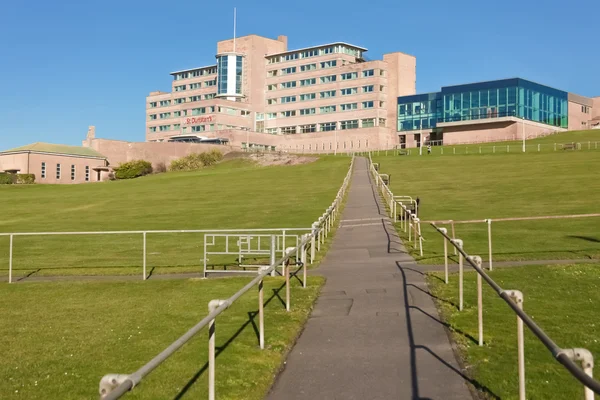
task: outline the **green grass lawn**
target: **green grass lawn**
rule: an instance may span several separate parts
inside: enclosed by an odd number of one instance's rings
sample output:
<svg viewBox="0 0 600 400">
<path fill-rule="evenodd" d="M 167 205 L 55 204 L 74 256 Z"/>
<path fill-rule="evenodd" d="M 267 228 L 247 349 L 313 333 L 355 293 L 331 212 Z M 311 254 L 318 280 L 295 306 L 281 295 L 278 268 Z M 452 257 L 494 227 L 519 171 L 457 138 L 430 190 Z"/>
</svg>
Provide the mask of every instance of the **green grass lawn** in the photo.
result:
<svg viewBox="0 0 600 400">
<path fill-rule="evenodd" d="M 0 187 L 0 197 L 7 207 L 4 218 L 0 222 L 0 232 L 99 231 L 118 230 L 240 229 L 263 228 L 308 228 L 332 202 L 347 172 L 350 158 L 340 157 L 321 157 L 317 162 L 302 165 L 261 167 L 244 160 L 233 160 L 196 172 L 166 173 L 131 180 L 82 185 L 59 185 L 7 186 Z M 14 277 L 24 276 L 33 272 L 37 275 L 51 275 L 142 274 L 142 235 L 95 236 L 62 236 L 14 237 Z M 193 271 L 199 273 L 202 263 L 204 234 L 150 234 L 147 238 L 147 266 L 154 273 Z M 0 274 L 7 274 L 9 237 L 0 237 Z M 232 262 L 235 257 L 224 258 L 211 257 L 211 263 Z"/>
<path fill-rule="evenodd" d="M 597 169 L 593 166 L 600 164 L 600 151 L 581 152 L 565 151 L 554 153 L 529 153 L 491 154 L 472 156 L 425 156 L 420 157 L 374 156 L 373 160 L 380 163 L 380 172 L 391 174 L 391 188 L 395 195 L 410 195 L 421 199 L 420 216 L 422 220 L 467 220 L 493 218 L 600 213 L 597 195 L 600 191 Z M 493 253 L 495 261 L 507 260 L 600 258 L 600 218 L 561 220 L 498 222 L 492 224 Z M 487 224 L 460 225 L 456 224 L 456 237 L 463 239 L 467 250 L 471 254 L 478 254 L 487 260 Z M 422 225 L 425 255 L 419 261 L 425 263 L 443 263 L 443 243 L 440 236 L 427 224 Z"/>
<path fill-rule="evenodd" d="M 443 283 L 441 274 L 431 275 L 428 280 L 431 293 L 438 298 L 438 305 L 468 366 L 469 374 L 483 387 L 487 388 L 489 398 L 518 399 L 517 348 L 517 326 L 515 313 L 484 282 L 483 299 L 484 347 L 479 347 L 473 338 L 478 338 L 476 279 L 476 272 L 467 272 L 465 276 L 465 309 L 461 312 L 457 311 L 458 297 L 458 274 L 452 274 L 448 286 Z M 503 289 L 521 290 L 524 294 L 524 309 L 545 332 L 562 348 L 582 347 L 589 349 L 597 358 L 600 353 L 600 340 L 597 326 L 600 315 L 599 301 L 600 279 L 598 272 L 599 265 L 580 265 L 562 266 L 533 266 L 496 270 L 489 274 Z M 583 388 L 550 354 L 531 332 L 525 328 L 526 389 L 528 399 L 572 399 L 583 398 Z"/>
<path fill-rule="evenodd" d="M 97 399 L 99 379 L 107 373 L 133 373 L 203 318 L 208 313 L 207 305 L 210 300 L 228 298 L 251 278 L 226 278 L 213 280 L 194 280 L 90 283 L 80 282 L 58 283 L 0 284 L 0 307 L 3 322 L 0 326 L 0 348 L 2 352 L 0 391 L 2 399 Z M 241 298 L 217 320 L 216 333 L 217 359 L 216 363 L 217 395 L 220 399 L 262 399 L 270 387 L 287 351 L 300 332 L 324 279 L 311 276 L 306 289 L 300 287 L 297 280 L 293 279 L 291 312 L 287 313 L 281 299 L 286 298 L 283 278 L 268 278 L 265 282 L 265 350 L 259 350 L 257 335 L 258 318 L 253 315 L 258 309 L 257 290 L 252 290 Z M 207 398 L 207 334 L 205 329 L 146 378 L 127 398 L 149 399 Z"/>
</svg>

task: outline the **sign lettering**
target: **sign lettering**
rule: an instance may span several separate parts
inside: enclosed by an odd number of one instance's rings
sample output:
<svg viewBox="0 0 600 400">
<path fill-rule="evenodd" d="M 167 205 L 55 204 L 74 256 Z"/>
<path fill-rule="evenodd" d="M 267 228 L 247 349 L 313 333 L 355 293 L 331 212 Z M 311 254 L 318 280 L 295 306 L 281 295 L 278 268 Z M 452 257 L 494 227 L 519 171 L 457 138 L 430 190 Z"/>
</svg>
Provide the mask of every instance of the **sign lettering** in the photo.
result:
<svg viewBox="0 0 600 400">
<path fill-rule="evenodd" d="M 192 124 L 209 123 L 214 122 L 215 119 L 214 116 L 208 116 L 206 117 L 191 117 L 185 118 L 184 123 L 184 124 L 188 125 Z"/>
</svg>

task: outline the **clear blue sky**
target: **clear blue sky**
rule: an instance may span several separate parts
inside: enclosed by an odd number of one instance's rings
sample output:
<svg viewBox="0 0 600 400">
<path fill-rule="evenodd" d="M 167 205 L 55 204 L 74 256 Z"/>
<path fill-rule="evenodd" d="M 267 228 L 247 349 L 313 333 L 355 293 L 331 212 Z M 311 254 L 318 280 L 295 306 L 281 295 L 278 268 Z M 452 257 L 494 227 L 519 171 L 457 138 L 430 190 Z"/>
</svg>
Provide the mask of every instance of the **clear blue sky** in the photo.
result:
<svg viewBox="0 0 600 400">
<path fill-rule="evenodd" d="M 340 41 L 368 47 L 368 58 L 377 59 L 387 52 L 400 51 L 417 56 L 417 92 L 437 91 L 442 86 L 517 76 L 586 96 L 600 96 L 600 54 L 597 47 L 600 0 L 578 0 L 573 8 L 567 0 L 510 0 L 491 2 L 477 0 L 373 1 L 304 0 L 300 2 L 263 1 L 157 1 L 117 0 L 93 1 L 5 1 L 0 10 L 0 78 L 2 93 L 0 100 L 0 150 L 39 141 L 79 145 L 90 125 L 95 125 L 99 137 L 143 142 L 145 127 L 145 97 L 152 90 L 170 90 L 172 71 L 215 63 L 216 41 L 232 38 L 232 9 L 238 8 L 238 35 L 255 34 L 274 38 L 281 33 L 288 36 L 290 49 Z"/>
</svg>

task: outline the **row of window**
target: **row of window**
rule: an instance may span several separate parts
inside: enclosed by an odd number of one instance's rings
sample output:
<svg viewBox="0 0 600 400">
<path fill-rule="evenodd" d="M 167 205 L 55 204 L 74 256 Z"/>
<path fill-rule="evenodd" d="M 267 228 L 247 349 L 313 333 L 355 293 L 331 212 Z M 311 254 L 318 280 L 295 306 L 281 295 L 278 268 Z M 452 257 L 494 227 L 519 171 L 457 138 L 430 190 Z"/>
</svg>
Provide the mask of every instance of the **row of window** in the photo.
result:
<svg viewBox="0 0 600 400">
<path fill-rule="evenodd" d="M 306 80 L 284 82 L 279 84 L 271 84 L 267 85 L 267 91 L 271 91 L 279 89 L 285 89 L 294 88 L 298 86 L 307 86 L 316 84 L 317 82 L 316 78 L 304 79 Z M 359 72 L 347 72 L 339 75 L 341 81 L 353 80 L 359 78 Z M 329 75 L 325 76 L 319 77 L 319 83 L 324 84 L 335 82 L 337 81 L 337 75 Z M 361 73 L 360 77 L 365 78 L 373 76 L 375 70 L 366 70 Z M 385 71 L 381 70 L 382 74 Z"/>
<path fill-rule="evenodd" d="M 178 80 L 192 78 L 202 76 L 206 76 L 210 75 L 217 74 L 217 68 L 216 66 L 208 68 L 202 69 L 200 69 L 178 73 L 174 75 L 174 80 Z"/>
<path fill-rule="evenodd" d="M 316 114 L 316 108 L 304 108 L 306 109 L 294 110 L 288 110 L 277 113 L 277 112 L 266 113 L 266 119 L 274 119 L 278 117 L 293 117 L 299 115 L 309 115 Z M 339 111 L 347 111 L 359 109 L 359 103 L 345 103 L 347 104 L 334 105 L 330 105 L 319 107 L 319 114 L 324 114 L 333 113 Z M 360 104 L 362 109 L 370 109 L 374 108 L 377 103 L 380 108 L 385 108 L 385 101 L 365 101 Z M 257 117 L 257 120 L 263 119 Z"/>
<path fill-rule="evenodd" d="M 179 98 L 172 100 L 174 101 L 169 100 L 165 100 L 158 102 L 149 102 L 149 108 L 164 107 L 170 106 L 173 104 L 182 104 L 188 102 L 195 102 L 203 100 L 207 100 L 212 99 L 216 97 L 216 93 L 210 93 L 208 94 L 192 96 L 188 98 Z"/>
<path fill-rule="evenodd" d="M 365 119 L 357 119 L 334 122 L 329 122 L 292 126 L 273 128 L 267 128 L 265 131 L 270 134 L 291 134 L 304 133 L 323 132 L 341 130 L 348 130 L 353 129 L 374 127 L 377 121 L 381 127 L 386 125 L 386 119 L 382 118 L 374 119 L 376 118 L 367 118 Z"/>
<path fill-rule="evenodd" d="M 351 47 L 343 45 L 336 45 L 317 49 L 313 49 L 295 52 L 283 55 L 271 56 L 267 56 L 268 64 L 290 61 L 300 59 L 308 58 L 330 54 L 338 53 L 341 54 L 348 54 L 354 56 L 358 58 L 362 57 L 362 51 L 358 49 Z"/>
<path fill-rule="evenodd" d="M 583 114 L 584 113 L 589 114 L 591 109 L 590 107 L 586 106 L 581 106 L 581 110 Z"/>
<path fill-rule="evenodd" d="M 217 78 L 212 80 L 208 80 L 208 81 L 193 83 L 188 85 L 182 85 L 174 86 L 174 91 L 177 92 L 188 90 L 194 90 L 199 89 L 203 86 L 205 87 L 209 87 L 216 86 L 217 82 Z"/>
<path fill-rule="evenodd" d="M 216 106 L 209 106 L 207 107 L 202 107 L 194 108 L 189 110 L 185 110 L 155 114 L 151 114 L 147 116 L 149 120 L 165 119 L 183 117 L 190 115 L 190 116 L 194 116 L 203 115 L 209 113 L 214 113 L 216 112 L 231 115 L 239 115 L 245 117 L 249 116 L 251 112 L 247 110 L 242 110 L 228 107 Z"/>
<path fill-rule="evenodd" d="M 47 167 L 46 162 L 42 162 L 41 165 L 41 177 L 42 179 L 46 179 L 47 173 Z M 61 164 L 59 163 L 57 164 L 56 165 L 56 179 L 59 180 L 61 179 Z M 75 165 L 71 165 L 71 173 L 70 177 L 73 182 L 76 178 L 76 167 Z M 90 179 L 90 167 L 86 165 L 85 170 L 85 181 L 89 181 Z"/>
<path fill-rule="evenodd" d="M 204 125 L 197 125 L 189 127 L 185 127 L 181 128 L 178 124 L 178 130 L 182 133 L 188 133 L 193 132 L 193 133 L 209 131 L 228 129 L 248 130 L 248 128 L 244 127 L 230 125 L 218 124 L 208 124 Z M 161 139 L 157 140 L 149 140 L 153 142 L 157 141 L 161 142 L 164 140 Z M 157 131 L 150 128 L 150 132 L 153 133 Z M 172 131 L 176 129 L 170 129 Z"/>
<path fill-rule="evenodd" d="M 279 103 L 282 104 L 294 102 L 299 101 L 305 101 L 312 100 L 316 99 L 316 93 L 308 93 L 310 94 L 305 94 L 290 96 L 286 96 L 279 98 Z M 343 96 L 359 94 L 359 90 L 358 86 L 353 88 L 345 88 L 340 90 L 340 94 Z M 322 99 L 331 98 L 336 96 L 337 92 L 336 90 L 330 90 L 326 91 L 319 92 L 319 98 Z M 374 92 L 374 85 L 368 85 L 364 86 L 360 89 L 362 93 L 367 93 Z M 267 100 L 267 104 L 270 105 L 278 104 L 278 98 L 271 98 Z M 384 86 L 380 86 L 380 91 L 384 90 Z"/>
<path fill-rule="evenodd" d="M 292 74 L 300 72 L 306 72 L 316 70 L 318 65 L 321 69 L 325 69 L 332 68 L 337 66 L 337 60 L 331 60 L 318 63 L 307 64 L 299 66 L 287 67 L 287 68 L 271 70 L 267 72 L 267 77 L 273 77 Z M 371 71 L 369 76 L 374 76 L 374 70 L 369 70 Z"/>
</svg>

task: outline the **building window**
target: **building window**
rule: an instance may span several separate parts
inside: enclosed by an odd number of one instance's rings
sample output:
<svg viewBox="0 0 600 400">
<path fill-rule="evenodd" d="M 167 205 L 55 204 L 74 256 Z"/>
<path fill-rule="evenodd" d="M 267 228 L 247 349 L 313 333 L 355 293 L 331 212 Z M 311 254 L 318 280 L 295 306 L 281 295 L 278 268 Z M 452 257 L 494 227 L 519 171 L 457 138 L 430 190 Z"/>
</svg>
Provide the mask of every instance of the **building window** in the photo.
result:
<svg viewBox="0 0 600 400">
<path fill-rule="evenodd" d="M 366 85 L 368 86 L 363 86 L 362 90 L 364 94 L 365 93 L 372 92 L 374 91 L 374 85 Z"/>
<path fill-rule="evenodd" d="M 174 91 L 177 92 L 186 90 L 186 85 L 179 85 L 181 86 L 176 86 L 174 87 Z"/>
<path fill-rule="evenodd" d="M 187 115 L 187 110 L 182 110 L 184 111 L 176 111 L 173 113 L 174 117 L 181 117 L 182 115 L 185 116 Z"/>
<path fill-rule="evenodd" d="M 149 120 L 155 120 L 157 119 L 157 115 L 156 114 L 152 114 L 150 115 L 149 116 Z"/>
<path fill-rule="evenodd" d="M 216 86 L 216 84 L 217 80 L 215 79 L 207 81 L 204 82 L 204 86 L 207 87 Z"/>
<path fill-rule="evenodd" d="M 368 70 L 366 70 L 362 72 L 362 76 L 365 77 L 375 76 L 374 75 L 374 70 L 372 69 Z"/>
<path fill-rule="evenodd" d="M 320 77 L 320 82 L 322 83 L 326 83 L 335 82 L 336 80 L 336 75 L 332 75 L 328 76 Z"/>
<path fill-rule="evenodd" d="M 347 73 L 341 74 L 341 80 L 349 80 L 356 79 L 358 76 L 357 72 L 349 72 L 351 73 Z"/>
<path fill-rule="evenodd" d="M 284 75 L 295 73 L 296 73 L 296 67 L 289 67 L 281 70 L 281 74 Z"/>
<path fill-rule="evenodd" d="M 164 101 L 160 101 L 160 106 L 163 107 L 171 105 L 171 100 L 162 100 Z"/>
<path fill-rule="evenodd" d="M 379 101 L 379 107 L 381 108 L 385 108 L 386 104 L 384 101 Z"/>
<path fill-rule="evenodd" d="M 85 168 L 85 181 L 90 181 L 90 168 L 91 167 L 87 166 Z"/>
<path fill-rule="evenodd" d="M 276 117 L 276 113 L 270 112 L 272 113 L 267 113 L 267 118 L 268 120 L 275 119 Z"/>
<path fill-rule="evenodd" d="M 272 91 L 277 89 L 277 85 L 273 84 L 269 85 L 268 84 L 267 89 L 268 91 Z"/>
<path fill-rule="evenodd" d="M 320 107 L 320 113 L 322 114 L 327 113 L 331 113 L 336 111 L 336 107 L 335 105 L 332 105 L 328 106 Z"/>
<path fill-rule="evenodd" d="M 341 94 L 342 96 L 346 95 L 350 95 L 357 94 L 358 92 L 358 88 L 344 88 L 346 89 L 341 89 Z"/>
<path fill-rule="evenodd" d="M 284 134 L 296 134 L 296 126 L 291 126 L 287 127 L 281 127 L 281 133 Z"/>
<path fill-rule="evenodd" d="M 192 126 L 191 129 L 192 132 L 202 132 L 206 130 L 204 125 L 198 125 L 196 126 Z"/>
<path fill-rule="evenodd" d="M 281 117 L 292 117 L 296 116 L 296 111 L 294 110 L 287 110 L 289 111 L 285 111 L 281 112 Z"/>
<path fill-rule="evenodd" d="M 150 108 L 154 108 L 157 107 L 157 102 L 153 102 L 149 103 Z"/>
<path fill-rule="evenodd" d="M 299 54 L 297 53 L 291 53 L 293 54 L 288 54 L 282 57 L 284 61 L 288 61 L 295 60 L 299 58 Z"/>
<path fill-rule="evenodd" d="M 316 70 L 316 64 L 308 64 L 300 66 L 300 71 L 303 72 L 314 70 Z"/>
<path fill-rule="evenodd" d="M 385 70 L 380 70 L 380 76 L 385 76 L 386 75 Z"/>
<path fill-rule="evenodd" d="M 367 119 L 362 119 L 361 121 L 361 125 L 363 128 L 374 127 L 375 125 L 375 119 L 373 118 L 369 118 Z"/>
<path fill-rule="evenodd" d="M 192 111 L 191 114 L 192 116 L 205 114 L 206 113 L 206 109 L 205 107 L 201 107 L 199 108 L 195 108 L 190 111 Z"/>
<path fill-rule="evenodd" d="M 159 131 L 164 132 L 162 131 L 167 131 L 171 130 L 171 125 L 163 125 L 159 126 Z"/>
<path fill-rule="evenodd" d="M 278 70 L 271 70 L 267 72 L 267 77 L 274 77 L 278 75 Z"/>
<path fill-rule="evenodd" d="M 283 89 L 292 88 L 296 87 L 296 81 L 289 81 L 291 82 L 287 82 L 281 83 L 281 88 Z"/>
<path fill-rule="evenodd" d="M 296 96 L 286 96 L 281 98 L 281 103 L 283 104 L 287 103 L 296 102 Z"/>
<path fill-rule="evenodd" d="M 316 93 L 310 93 L 306 94 L 302 94 L 299 96 L 299 100 L 302 101 L 314 100 L 316 97 Z"/>
<path fill-rule="evenodd" d="M 374 102 L 372 101 L 364 101 L 366 102 L 362 102 L 362 108 L 364 109 L 373 108 L 374 106 Z"/>
<path fill-rule="evenodd" d="M 337 65 L 337 61 L 335 60 L 329 60 L 331 61 L 321 62 L 320 64 L 322 69 L 335 67 Z"/>
<path fill-rule="evenodd" d="M 56 169 L 56 178 L 57 180 L 61 178 L 61 164 L 57 164 Z"/>
<path fill-rule="evenodd" d="M 341 130 L 356 129 L 358 128 L 358 120 L 350 120 L 346 121 L 341 121 L 341 125 L 340 126 Z"/>
<path fill-rule="evenodd" d="M 347 104 L 341 104 L 340 107 L 341 111 L 343 111 L 354 110 L 358 108 L 357 105 L 357 103 L 349 103 Z"/>
<path fill-rule="evenodd" d="M 386 125 L 386 119 L 384 118 L 379 118 L 379 126 L 381 126 L 385 127 Z"/>
<path fill-rule="evenodd" d="M 207 94 L 202 97 L 206 100 L 211 99 L 212 99 L 216 97 L 216 93 L 210 93 L 212 94 Z"/>
<path fill-rule="evenodd" d="M 74 181 L 76 176 L 76 169 L 75 165 L 71 165 L 71 180 Z"/>
<path fill-rule="evenodd" d="M 309 133 L 316 132 L 316 124 L 310 124 L 306 125 L 301 125 L 300 128 L 300 132 L 303 133 Z"/>
<path fill-rule="evenodd" d="M 277 134 L 278 128 L 267 128 L 266 131 L 266 133 L 271 134 Z"/>
<path fill-rule="evenodd" d="M 315 85 L 316 83 L 316 78 L 312 78 L 308 79 L 300 80 L 300 86 L 306 86 Z"/>
<path fill-rule="evenodd" d="M 190 90 L 200 89 L 201 87 L 201 83 L 192 83 L 194 84 L 190 84 L 189 87 Z"/>
<path fill-rule="evenodd" d="M 161 113 L 159 116 L 160 119 L 164 119 L 169 118 L 171 117 L 171 113 L 169 112 L 167 113 Z"/>
<path fill-rule="evenodd" d="M 44 179 L 46 178 L 46 164 L 47 163 L 43 162 L 41 164 L 41 178 Z"/>
<path fill-rule="evenodd" d="M 156 132 L 157 128 L 155 127 L 149 127 L 149 131 L 153 133 L 154 132 Z"/>
<path fill-rule="evenodd" d="M 327 123 L 323 123 L 319 124 L 320 126 L 320 131 L 332 131 L 336 130 L 337 126 L 337 122 L 329 122 Z"/>
<path fill-rule="evenodd" d="M 311 115 L 316 113 L 316 109 L 314 108 L 308 108 L 306 109 L 300 109 L 300 115 Z"/>
<path fill-rule="evenodd" d="M 331 91 L 326 91 L 320 92 L 320 97 L 321 99 L 326 98 L 335 97 L 336 93 L 336 91 L 334 90 L 329 90 Z"/>
<path fill-rule="evenodd" d="M 186 99 L 184 98 L 179 98 L 174 100 L 175 104 L 181 104 L 186 102 Z"/>
</svg>

